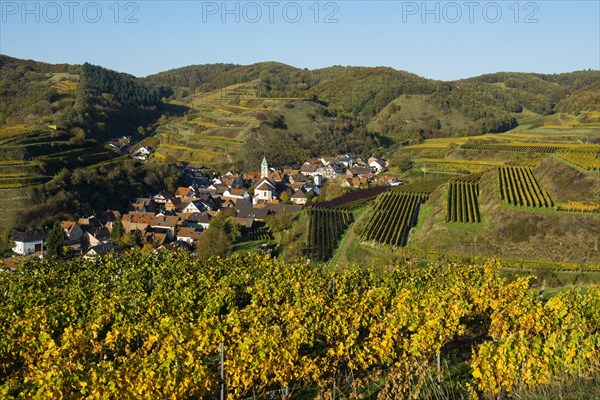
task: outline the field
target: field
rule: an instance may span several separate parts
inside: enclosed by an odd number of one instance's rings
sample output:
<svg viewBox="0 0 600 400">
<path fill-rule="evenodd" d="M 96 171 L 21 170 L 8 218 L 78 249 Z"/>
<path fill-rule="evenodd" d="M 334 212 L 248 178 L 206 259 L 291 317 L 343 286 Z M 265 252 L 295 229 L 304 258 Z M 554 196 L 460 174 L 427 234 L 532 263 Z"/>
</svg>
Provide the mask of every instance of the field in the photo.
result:
<svg viewBox="0 0 600 400">
<path fill-rule="evenodd" d="M 168 161 L 184 161 L 200 164 L 205 164 L 218 168 L 226 168 L 238 164 L 243 150 L 243 145 L 253 130 L 257 128 L 270 112 L 275 111 L 285 114 L 287 127 L 297 134 L 305 136 L 315 135 L 315 130 L 306 125 L 306 115 L 311 112 L 311 106 L 294 98 L 257 98 L 256 80 L 248 83 L 237 84 L 213 91 L 196 93 L 173 101 L 174 106 L 189 108 L 183 116 L 169 118 L 158 127 L 155 138 L 159 140 L 157 151 L 159 157 Z M 291 102 L 295 102 L 293 108 L 287 107 Z"/>
<path fill-rule="evenodd" d="M 350 212 L 343 210 L 327 208 L 308 208 L 307 212 L 309 216 L 309 224 L 306 253 L 307 257 L 311 260 L 318 261 L 326 261 L 332 256 L 340 238 L 349 225 L 353 222 L 353 217 Z"/>
<path fill-rule="evenodd" d="M 405 246 L 408 240 L 408 234 L 411 228 L 415 225 L 420 205 L 427 200 L 427 194 L 392 192 L 386 192 L 378 197 L 374 206 L 374 213 L 370 220 L 366 226 L 362 236 L 362 240 L 367 241 L 371 241 L 394 247 L 398 247 Z"/>
<path fill-rule="evenodd" d="M 260 254 L 241 254 L 202 262 L 186 252 L 128 252 L 121 257 L 106 257 L 100 269 L 96 260 L 29 260 L 20 273 L 0 274 L 0 286 L 7 300 L 0 310 L 0 358 L 3 364 L 2 398 L 40 398 L 40 392 L 62 398 L 207 398 L 268 399 L 287 398 L 291 399 L 336 398 L 402 399 L 407 398 L 497 398 L 501 392 L 506 398 L 520 398 L 527 390 L 544 389 L 544 382 L 564 384 L 593 381 L 600 371 L 600 358 L 597 305 L 600 300 L 600 289 L 574 290 L 544 300 L 527 279 L 502 280 L 500 262 L 488 260 L 480 264 L 445 262 L 417 267 L 406 261 L 379 275 L 356 268 L 338 273 L 302 262 L 282 263 Z M 595 398 L 584 393 L 580 398 Z"/>
<path fill-rule="evenodd" d="M 419 192 L 419 186 L 431 187 L 429 200 L 421 205 L 416 223 L 410 231 L 410 243 L 404 247 L 373 247 L 366 241 L 340 246 L 341 252 L 334 259 L 376 267 L 377 263 L 397 262 L 405 257 L 427 257 L 431 260 L 441 257 L 472 257 L 476 255 L 501 258 L 511 265 L 522 265 L 523 270 L 563 271 L 570 270 L 597 271 L 600 258 L 600 219 L 597 211 L 600 206 L 600 177 L 595 169 L 600 147 L 597 143 L 600 112 L 583 112 L 578 116 L 559 114 L 545 117 L 535 116 L 522 119 L 518 127 L 505 133 L 466 137 L 426 139 L 421 143 L 400 148 L 398 160 L 411 160 L 410 170 L 402 170 L 392 161 L 390 171 L 406 184 L 390 191 Z M 360 228 L 359 235 L 374 227 L 368 209 L 357 218 L 355 226 Z M 587 281 L 588 277 L 558 279 L 552 285 L 555 290 Z M 546 280 L 555 272 L 542 272 Z M 477 181 L 476 185 L 466 182 Z"/>
<path fill-rule="evenodd" d="M 594 213 L 600 213 L 600 202 L 579 202 L 571 201 L 564 204 L 557 205 L 556 208 L 557 211 L 569 211 L 573 212 Z"/>
<path fill-rule="evenodd" d="M 501 200 L 513 206 L 538 207 L 552 207 L 553 203 L 548 193 L 540 187 L 531 169 L 526 167 L 517 167 L 507 166 L 498 169 L 499 181 L 499 190 Z"/>
<path fill-rule="evenodd" d="M 480 176 L 466 176 L 468 177 L 451 180 L 448 184 L 448 198 L 446 222 L 477 223 L 481 221 L 478 202 L 479 188 L 479 180 Z"/>
<path fill-rule="evenodd" d="M 591 171 L 600 171 L 600 153 L 592 152 L 580 152 L 564 151 L 560 151 L 555 154 L 561 158 L 586 170 Z"/>
</svg>

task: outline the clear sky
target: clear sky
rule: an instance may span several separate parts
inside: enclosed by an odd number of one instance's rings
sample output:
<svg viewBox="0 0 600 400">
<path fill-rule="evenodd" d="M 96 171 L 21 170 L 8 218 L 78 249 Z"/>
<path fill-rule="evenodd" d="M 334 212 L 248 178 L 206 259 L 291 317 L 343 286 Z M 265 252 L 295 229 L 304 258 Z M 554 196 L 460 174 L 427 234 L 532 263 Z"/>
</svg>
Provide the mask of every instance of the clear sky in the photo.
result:
<svg viewBox="0 0 600 400">
<path fill-rule="evenodd" d="M 600 1 L 458 1 L 454 2 L 388 1 L 289 1 L 267 0 L 230 2 L 214 1 L 82 1 L 70 0 L 42 1 L 0 0 L 0 53 L 15 57 L 33 59 L 53 63 L 92 63 L 140 76 L 187 65 L 222 62 L 244 64 L 265 61 L 278 61 L 299 67 L 312 69 L 334 65 L 387 66 L 436 79 L 452 80 L 497 71 L 513 71 L 555 73 L 592 68 L 600 70 Z"/>
</svg>

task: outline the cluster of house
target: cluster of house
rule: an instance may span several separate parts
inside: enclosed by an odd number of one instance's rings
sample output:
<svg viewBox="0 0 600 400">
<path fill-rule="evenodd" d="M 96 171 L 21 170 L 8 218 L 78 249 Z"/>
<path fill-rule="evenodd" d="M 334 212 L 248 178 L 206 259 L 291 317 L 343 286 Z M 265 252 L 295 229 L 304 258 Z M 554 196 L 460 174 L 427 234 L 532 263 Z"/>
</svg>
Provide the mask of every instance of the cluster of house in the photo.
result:
<svg viewBox="0 0 600 400">
<path fill-rule="evenodd" d="M 348 155 L 310 159 L 298 168 L 270 168 L 264 157 L 259 172 L 249 172 L 244 174 L 229 172 L 219 177 L 208 179 L 203 168 L 184 167 L 187 177 L 192 184 L 186 187 L 180 187 L 173 193 L 163 191 L 152 196 L 133 200 L 124 213 L 114 211 L 98 212 L 91 216 L 61 223 L 69 247 L 87 257 L 102 255 L 117 248 L 110 238 L 114 222 L 119 218 L 126 233 L 135 233 L 142 242 L 161 248 L 193 247 L 210 224 L 211 219 L 220 212 L 233 218 L 240 226 L 243 233 L 249 233 L 263 225 L 268 215 L 283 213 L 292 214 L 301 211 L 309 199 L 319 195 L 321 187 L 326 179 L 339 178 L 344 186 L 361 188 L 376 181 L 384 185 L 395 185 L 399 183 L 395 178 L 379 174 L 386 166 L 385 162 L 376 158 L 365 160 Z M 46 234 L 42 229 L 24 232 L 16 232 L 14 252 L 23 255 L 42 253 Z"/>
<path fill-rule="evenodd" d="M 75 251 L 80 252 L 88 256 L 102 255 L 117 247 L 111 242 L 110 235 L 115 219 L 122 217 L 118 211 L 106 211 L 104 212 L 96 212 L 93 216 L 83 217 L 73 221 L 61 221 L 61 227 L 65 234 L 66 246 Z M 43 255 L 45 251 L 44 247 L 48 232 L 43 229 L 35 229 L 27 231 L 16 231 L 13 236 L 14 243 L 13 252 L 20 255 Z"/>
<path fill-rule="evenodd" d="M 396 185 L 401 184 L 396 177 L 390 176 L 380 175 L 381 172 L 388 167 L 388 162 L 376 157 L 371 157 L 367 159 L 350 155 L 339 155 L 335 157 L 312 158 L 305 161 L 299 169 L 299 173 L 303 175 L 313 177 L 317 183 L 328 179 L 338 179 L 342 181 L 341 185 L 344 187 L 357 188 L 362 188 L 366 187 L 374 182 L 385 185 Z"/>
</svg>

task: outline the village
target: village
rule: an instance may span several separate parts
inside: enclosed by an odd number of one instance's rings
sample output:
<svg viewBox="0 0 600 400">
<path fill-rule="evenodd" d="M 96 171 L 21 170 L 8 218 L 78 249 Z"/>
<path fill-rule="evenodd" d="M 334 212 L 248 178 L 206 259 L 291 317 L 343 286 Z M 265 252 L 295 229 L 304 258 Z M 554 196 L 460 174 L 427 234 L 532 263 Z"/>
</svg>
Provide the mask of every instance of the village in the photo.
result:
<svg viewBox="0 0 600 400">
<path fill-rule="evenodd" d="M 297 167 L 270 167 L 264 156 L 258 172 L 241 173 L 230 171 L 220 176 L 209 178 L 209 168 L 178 163 L 170 166 L 181 169 L 189 185 L 180 187 L 173 193 L 162 191 L 151 196 L 133 199 L 125 210 L 98 211 L 72 220 L 64 220 L 60 222 L 70 254 L 89 258 L 106 255 L 110 252 L 120 253 L 123 249 L 114 240 L 113 228 L 119 220 L 124 234 L 134 235 L 140 243 L 158 249 L 172 250 L 182 248 L 194 251 L 196 243 L 211 224 L 211 219 L 220 213 L 230 217 L 238 224 L 243 237 L 249 239 L 268 237 L 265 221 L 269 215 L 284 214 L 291 215 L 301 211 L 307 204 L 317 204 L 321 189 L 327 181 L 332 180 L 348 190 L 366 188 L 372 186 L 395 186 L 401 184 L 395 177 L 385 175 L 387 162 L 374 156 L 367 159 L 348 154 L 333 157 L 311 158 Z M 13 251 L 16 255 L 44 257 L 48 228 L 13 232 L 14 244 Z M 150 154 L 150 149 L 138 149 L 135 156 Z"/>
</svg>

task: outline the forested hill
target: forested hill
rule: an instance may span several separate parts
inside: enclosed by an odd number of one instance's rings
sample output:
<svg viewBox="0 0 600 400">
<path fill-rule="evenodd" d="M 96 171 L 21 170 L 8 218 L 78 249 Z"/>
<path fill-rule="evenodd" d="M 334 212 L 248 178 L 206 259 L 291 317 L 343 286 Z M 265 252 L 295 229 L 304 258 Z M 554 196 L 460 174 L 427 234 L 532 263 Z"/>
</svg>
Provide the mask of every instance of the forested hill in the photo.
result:
<svg viewBox="0 0 600 400">
<path fill-rule="evenodd" d="M 244 66 L 229 64 L 198 65 L 175 69 L 146 77 L 146 81 L 170 87 L 175 98 L 182 98 L 197 92 L 221 88 L 236 84 L 256 82 L 256 96 L 264 98 L 276 97 L 313 99 L 322 103 L 332 115 L 355 119 L 359 125 L 368 126 L 369 130 L 391 138 L 459 136 L 506 131 L 516 126 L 521 115 L 548 115 L 560 110 L 578 111 L 593 107 L 592 88 L 600 82 L 600 71 L 582 71 L 558 74 L 512 73 L 497 73 L 456 81 L 446 82 L 427 79 L 414 74 L 385 67 L 368 68 L 335 66 L 316 70 L 300 69 L 278 63 L 268 62 Z M 577 106 L 569 106 L 570 97 L 576 93 Z"/>
<path fill-rule="evenodd" d="M 0 55 L 0 125 L 33 124 L 53 124 L 72 134 L 103 140 L 119 135 L 137 132 L 160 115 L 161 99 L 181 99 L 197 93 L 204 93 L 238 84 L 251 84 L 257 98 L 309 99 L 322 106 L 325 115 L 352 121 L 353 126 L 366 134 L 387 137 L 382 143 L 398 142 L 408 138 L 420 139 L 434 137 L 476 135 L 491 132 L 504 132 L 516 126 L 520 118 L 563 112 L 577 113 L 581 111 L 597 108 L 600 71 L 582 71 L 558 74 L 513 73 L 503 72 L 450 82 L 432 80 L 407 72 L 385 67 L 349 67 L 335 66 L 314 70 L 301 69 L 275 62 L 266 62 L 249 65 L 223 64 L 194 65 L 162 72 L 142 79 L 89 64 L 79 65 L 58 64 L 54 65 Z"/>
<path fill-rule="evenodd" d="M 144 126 L 159 116 L 160 100 L 161 96 L 171 94 L 132 76 L 89 64 L 79 65 L 58 64 L 54 65 L 28 60 L 20 60 L 0 54 L 0 125 L 56 125 L 58 129 L 81 139 L 92 139 L 105 140 L 116 136 L 135 133 L 139 126 Z"/>
</svg>

